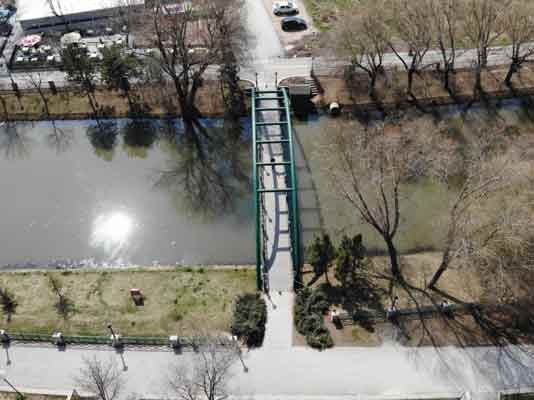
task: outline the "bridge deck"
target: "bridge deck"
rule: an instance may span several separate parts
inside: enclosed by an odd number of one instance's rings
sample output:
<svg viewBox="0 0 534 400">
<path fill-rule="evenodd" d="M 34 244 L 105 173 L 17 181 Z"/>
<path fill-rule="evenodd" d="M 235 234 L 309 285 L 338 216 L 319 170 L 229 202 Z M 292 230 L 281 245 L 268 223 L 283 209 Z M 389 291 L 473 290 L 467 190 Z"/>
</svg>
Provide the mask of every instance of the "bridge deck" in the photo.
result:
<svg viewBox="0 0 534 400">
<path fill-rule="evenodd" d="M 289 105 L 289 99 L 283 89 L 270 88 L 263 91 L 253 91 L 253 109 L 254 143 L 255 155 L 254 160 L 256 176 L 255 181 L 255 191 L 258 222 L 257 242 L 261 247 L 258 251 L 258 268 L 261 272 L 264 280 L 263 288 L 272 291 L 290 291 L 293 286 L 293 269 L 295 257 L 293 243 L 298 243 L 298 232 L 294 229 L 298 224 L 292 199 L 296 185 L 292 150 Z"/>
</svg>

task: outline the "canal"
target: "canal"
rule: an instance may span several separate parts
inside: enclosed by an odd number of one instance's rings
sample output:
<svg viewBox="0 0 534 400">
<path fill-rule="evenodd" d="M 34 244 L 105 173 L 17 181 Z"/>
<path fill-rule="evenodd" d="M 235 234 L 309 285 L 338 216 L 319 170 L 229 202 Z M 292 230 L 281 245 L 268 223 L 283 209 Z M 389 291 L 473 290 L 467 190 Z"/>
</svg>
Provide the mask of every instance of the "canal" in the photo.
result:
<svg viewBox="0 0 534 400">
<path fill-rule="evenodd" d="M 69 121 L 5 124 L 0 127 L 0 203 L 3 213 L 0 229 L 0 268 L 45 267 L 119 266 L 253 264 L 255 252 L 251 175 L 250 121 L 244 118 L 242 132 L 227 133 L 220 120 L 202 120 L 206 130 L 204 138 L 199 141 L 187 140 L 179 121 L 152 121 L 105 120 L 98 126 L 95 121 Z M 337 195 L 323 164 L 320 143 L 327 136 L 352 127 L 352 121 L 347 117 L 333 118 L 322 116 L 294 122 L 302 229 L 304 244 L 321 232 L 327 231 L 337 240 L 344 234 L 362 233 L 367 248 L 375 253 L 384 252 L 383 242 L 373 230 L 361 223 L 351 208 Z M 434 182 L 420 181 L 403 187 L 402 221 L 396 240 L 398 248 L 403 253 L 440 249 L 443 238 L 442 222 L 455 192 Z M 523 131 L 534 132 L 534 124 L 517 103 L 511 102 L 499 110 L 500 122 Z M 474 107 L 464 126 L 476 125 L 488 116 Z M 457 111 L 446 111 L 444 119 L 453 128 L 458 122 Z"/>
</svg>

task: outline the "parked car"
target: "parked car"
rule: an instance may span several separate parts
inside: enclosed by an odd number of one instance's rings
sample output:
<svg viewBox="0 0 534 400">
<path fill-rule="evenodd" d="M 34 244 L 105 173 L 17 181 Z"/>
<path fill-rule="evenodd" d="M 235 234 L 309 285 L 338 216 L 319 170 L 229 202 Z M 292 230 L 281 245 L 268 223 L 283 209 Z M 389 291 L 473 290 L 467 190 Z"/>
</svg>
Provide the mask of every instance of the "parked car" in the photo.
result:
<svg viewBox="0 0 534 400">
<path fill-rule="evenodd" d="M 288 1 L 283 1 L 275 2 L 273 5 L 273 13 L 278 16 L 281 15 L 293 15 L 298 14 L 299 11 L 296 5 L 291 1 L 287 0 Z"/>
<path fill-rule="evenodd" d="M 12 29 L 12 25 L 6 22 L 0 22 L 0 36 L 4 37 L 8 37 L 11 33 Z"/>
<path fill-rule="evenodd" d="M 305 20 L 301 18 L 295 17 L 286 17 L 281 20 L 281 26 L 282 30 L 286 31 L 290 31 L 303 30 L 307 29 L 307 24 Z"/>
</svg>

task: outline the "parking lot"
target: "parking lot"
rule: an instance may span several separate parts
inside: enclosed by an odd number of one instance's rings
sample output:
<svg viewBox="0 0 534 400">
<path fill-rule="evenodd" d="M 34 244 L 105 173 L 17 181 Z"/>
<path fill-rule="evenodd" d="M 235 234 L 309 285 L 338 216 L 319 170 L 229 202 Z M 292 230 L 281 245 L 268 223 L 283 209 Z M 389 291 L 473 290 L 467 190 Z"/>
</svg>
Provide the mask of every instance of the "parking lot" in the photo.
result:
<svg viewBox="0 0 534 400">
<path fill-rule="evenodd" d="M 313 34 L 317 31 L 313 25 L 313 21 L 306 9 L 302 0 L 292 0 L 294 4 L 298 7 L 299 12 L 296 16 L 305 20 L 307 24 L 307 30 L 286 32 L 281 29 L 281 21 L 285 16 L 276 16 L 273 12 L 273 5 L 277 0 L 262 0 L 265 8 L 270 16 L 271 20 L 284 49 L 288 51 L 306 36 Z"/>
<path fill-rule="evenodd" d="M 24 45 L 19 42 L 19 46 L 15 48 L 15 53 L 12 57 L 13 61 L 11 67 L 14 69 L 45 69 L 58 67 L 62 64 L 60 54 L 62 48 L 66 47 L 67 43 L 63 39 L 66 37 L 72 37 L 68 42 L 86 51 L 90 59 L 97 61 L 102 60 L 102 50 L 113 45 L 125 46 L 126 36 L 121 34 L 113 34 L 113 32 L 101 32 L 101 36 L 94 36 L 98 33 L 91 31 L 89 32 L 84 32 L 85 37 L 76 32 L 65 35 L 60 40 L 59 36 L 50 34 L 44 35 L 30 35 L 23 38 L 34 37 L 40 38 L 35 45 Z"/>
</svg>

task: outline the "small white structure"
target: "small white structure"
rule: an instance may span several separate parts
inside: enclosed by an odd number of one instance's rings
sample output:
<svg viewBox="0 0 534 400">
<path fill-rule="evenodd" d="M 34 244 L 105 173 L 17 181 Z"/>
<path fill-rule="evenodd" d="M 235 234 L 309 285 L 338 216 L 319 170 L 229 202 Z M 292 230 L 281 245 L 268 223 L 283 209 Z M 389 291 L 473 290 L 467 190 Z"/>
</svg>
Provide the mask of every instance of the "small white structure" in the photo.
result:
<svg viewBox="0 0 534 400">
<path fill-rule="evenodd" d="M 61 332 L 54 332 L 52 336 L 52 343 L 58 346 L 62 346 L 65 345 L 65 341 L 63 336 Z"/>
<path fill-rule="evenodd" d="M 2 329 L 0 329 L 0 342 L 4 343 L 8 343 L 10 340 L 10 338 L 6 331 Z"/>
<path fill-rule="evenodd" d="M 331 102 L 329 106 L 329 111 L 330 115 L 339 115 L 340 111 L 341 111 L 340 108 L 339 104 L 336 102 Z"/>
<path fill-rule="evenodd" d="M 169 337 L 169 347 L 173 348 L 177 348 L 180 347 L 180 343 L 179 338 L 177 335 L 172 335 L 170 336 Z"/>
<path fill-rule="evenodd" d="M 122 347 L 123 343 L 122 342 L 121 335 L 119 334 L 113 334 L 115 335 L 110 335 L 110 342 L 111 346 L 116 347 Z"/>
</svg>

